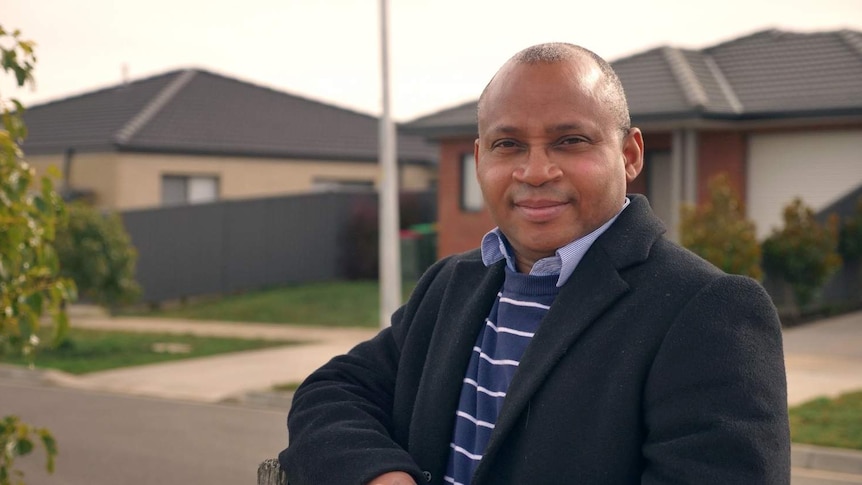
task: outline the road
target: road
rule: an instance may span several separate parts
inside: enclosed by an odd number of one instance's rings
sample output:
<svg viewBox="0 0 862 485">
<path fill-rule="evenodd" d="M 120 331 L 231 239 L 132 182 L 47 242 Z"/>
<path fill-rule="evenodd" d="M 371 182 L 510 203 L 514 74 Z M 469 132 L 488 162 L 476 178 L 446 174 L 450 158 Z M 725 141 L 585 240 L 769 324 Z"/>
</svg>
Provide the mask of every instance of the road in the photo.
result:
<svg viewBox="0 0 862 485">
<path fill-rule="evenodd" d="M 122 395 L 36 385 L 0 379 L 0 416 L 15 414 L 30 424 L 47 427 L 55 434 L 59 447 L 56 472 L 49 476 L 44 470 L 44 455 L 41 449 L 16 463 L 26 474 L 26 483 L 33 485 L 220 485 L 256 484 L 256 467 L 264 459 L 276 456 L 286 443 L 286 411 L 235 405 L 206 404 Z"/>
<path fill-rule="evenodd" d="M 208 404 L 106 393 L 25 383 L 0 378 L 0 416 L 16 414 L 30 424 L 47 427 L 55 434 L 60 448 L 56 472 L 49 476 L 44 470 L 44 455 L 40 448 L 36 453 L 18 461 L 18 466 L 25 472 L 28 485 L 226 485 L 256 484 L 256 468 L 263 459 L 276 456 L 286 441 L 285 423 L 286 411 L 234 405 Z M 862 476 L 794 468 L 792 485 L 845 485 L 862 484 Z"/>
</svg>

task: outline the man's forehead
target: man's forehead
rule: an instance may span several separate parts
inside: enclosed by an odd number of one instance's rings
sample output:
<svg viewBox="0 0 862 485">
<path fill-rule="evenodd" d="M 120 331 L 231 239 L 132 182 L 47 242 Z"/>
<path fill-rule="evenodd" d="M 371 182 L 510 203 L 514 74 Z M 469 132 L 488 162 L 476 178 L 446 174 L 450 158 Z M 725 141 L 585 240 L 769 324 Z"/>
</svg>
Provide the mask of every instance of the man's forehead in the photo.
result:
<svg viewBox="0 0 862 485">
<path fill-rule="evenodd" d="M 528 89 L 536 86 L 533 79 L 539 72 L 559 74 L 555 76 L 546 77 L 546 80 L 577 87 L 584 92 L 594 92 L 605 87 L 606 80 L 602 71 L 598 65 L 590 59 L 579 56 L 574 58 L 553 62 L 542 62 L 526 63 L 510 60 L 500 69 L 488 85 L 480 98 L 478 107 L 480 116 L 484 106 L 502 91 L 513 89 Z M 525 86 L 521 81 L 526 77 L 530 77 L 532 81 Z"/>
<path fill-rule="evenodd" d="M 480 126 L 493 121 L 486 118 L 493 112 L 495 119 L 501 112 L 507 112 L 503 99 L 513 96 L 519 98 L 529 91 L 547 92 L 556 90 L 555 86 L 564 87 L 564 91 L 577 91 L 590 98 L 595 97 L 598 91 L 606 87 L 603 71 L 591 60 L 577 58 L 553 62 L 520 63 L 513 60 L 503 66 L 487 88 L 479 103 L 478 115 Z M 574 118 L 552 121 L 545 130 L 550 131 L 562 126 L 583 125 L 584 120 L 575 113 L 568 113 Z M 496 131 L 510 131 L 516 128 L 519 123 L 509 123 L 504 120 L 497 120 L 501 122 L 492 127 L 486 126 L 486 130 L 490 128 Z M 551 86 L 543 86 L 542 83 L 555 83 Z"/>
<path fill-rule="evenodd" d="M 507 79 L 529 76 L 539 71 L 548 72 L 558 72 L 565 76 L 569 81 L 580 84 L 583 88 L 592 89 L 605 80 L 603 73 L 595 61 L 582 54 L 575 54 L 573 57 L 552 62 L 539 61 L 535 62 L 521 62 L 514 60 L 508 61 L 499 71 L 492 81 L 491 86 L 500 83 L 506 84 Z"/>
</svg>

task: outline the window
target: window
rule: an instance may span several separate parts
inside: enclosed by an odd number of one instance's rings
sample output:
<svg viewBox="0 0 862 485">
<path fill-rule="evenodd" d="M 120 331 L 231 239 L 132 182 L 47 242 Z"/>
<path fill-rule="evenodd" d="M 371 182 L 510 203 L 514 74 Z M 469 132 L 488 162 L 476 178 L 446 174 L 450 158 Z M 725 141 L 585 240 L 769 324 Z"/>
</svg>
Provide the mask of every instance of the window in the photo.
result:
<svg viewBox="0 0 862 485">
<path fill-rule="evenodd" d="M 172 205 L 193 204 L 211 202 L 218 200 L 219 196 L 219 180 L 217 176 L 196 176 L 162 175 L 162 205 Z"/>
<path fill-rule="evenodd" d="M 312 182 L 312 190 L 316 192 L 366 192 L 374 190 L 374 182 L 371 180 L 358 180 L 340 179 L 321 177 L 316 177 Z"/>
<path fill-rule="evenodd" d="M 473 212 L 480 211 L 484 208 L 484 203 L 480 187 L 478 181 L 474 156 L 471 152 L 463 155 L 461 161 L 461 207 L 464 212 Z"/>
</svg>

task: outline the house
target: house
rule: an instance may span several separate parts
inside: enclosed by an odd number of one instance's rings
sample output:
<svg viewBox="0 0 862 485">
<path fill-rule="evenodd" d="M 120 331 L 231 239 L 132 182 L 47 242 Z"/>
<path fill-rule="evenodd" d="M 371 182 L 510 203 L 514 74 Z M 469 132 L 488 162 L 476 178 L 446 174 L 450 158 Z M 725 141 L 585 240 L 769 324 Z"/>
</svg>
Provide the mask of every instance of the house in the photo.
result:
<svg viewBox="0 0 862 485">
<path fill-rule="evenodd" d="M 228 199 L 239 199 L 330 190 L 373 190 L 380 182 L 381 173 L 378 167 L 378 118 L 198 69 L 185 68 L 28 108 L 23 116 L 30 132 L 23 146 L 27 161 L 41 171 L 54 164 L 64 173 L 61 184 L 66 194 L 89 197 L 99 208 L 123 210 Z M 436 148 L 417 135 L 399 135 L 397 141 L 400 187 L 405 190 L 426 190 L 436 185 Z"/>
<path fill-rule="evenodd" d="M 633 124 L 643 130 L 646 150 L 644 172 L 629 186 L 629 191 L 647 194 L 657 214 L 665 220 L 670 237 L 677 238 L 681 204 L 702 202 L 707 195 L 707 182 L 714 176 L 725 171 L 745 204 L 748 217 L 754 221 L 761 239 L 781 224 L 782 208 L 797 196 L 819 211 L 862 186 L 862 33 L 848 30 L 812 33 L 765 30 L 700 50 L 660 47 L 611 62 L 622 82 L 628 96 Z M 476 102 L 471 102 L 410 121 L 404 128 L 440 143 L 438 198 L 439 257 L 476 247 L 484 233 L 493 226 L 474 178 L 473 142 L 476 137 Z"/>
</svg>

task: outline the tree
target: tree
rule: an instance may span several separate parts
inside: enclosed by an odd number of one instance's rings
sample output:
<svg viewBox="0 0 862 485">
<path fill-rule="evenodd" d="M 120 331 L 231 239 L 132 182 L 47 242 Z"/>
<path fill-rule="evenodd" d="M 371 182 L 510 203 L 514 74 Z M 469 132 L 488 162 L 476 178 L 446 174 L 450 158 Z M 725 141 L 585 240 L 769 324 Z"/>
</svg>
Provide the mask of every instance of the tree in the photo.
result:
<svg viewBox="0 0 862 485">
<path fill-rule="evenodd" d="M 785 280 L 790 286 L 800 311 L 812 301 L 816 293 L 826 281 L 841 265 L 842 261 L 838 249 L 838 218 L 834 215 L 830 216 L 827 222 L 822 224 L 816 220 L 812 209 L 805 205 L 800 198 L 795 198 L 783 211 L 784 226 L 780 229 L 774 230 L 763 244 L 763 264 L 766 271 Z"/>
<path fill-rule="evenodd" d="M 79 294 L 99 304 L 112 307 L 134 302 L 139 296 L 141 291 L 134 277 L 137 254 L 119 216 L 115 213 L 102 214 L 89 205 L 79 202 L 67 206 L 68 218 L 58 226 L 55 244 L 61 265 L 61 275 L 72 279 L 75 283 Z"/>
<path fill-rule="evenodd" d="M 708 181 L 709 201 L 699 206 L 684 206 L 681 225 L 681 244 L 691 250 L 727 273 L 747 275 L 757 279 L 762 278 L 762 271 L 760 266 L 761 250 L 756 238 L 755 225 L 745 217 L 741 202 L 730 186 L 727 174 L 721 174 Z"/>
<path fill-rule="evenodd" d="M 32 360 L 41 342 L 39 335 L 41 319 L 46 312 L 52 317 L 55 341 L 61 339 L 69 325 L 64 303 L 75 299 L 74 283 L 59 276 L 59 261 L 52 244 L 56 225 L 64 215 L 64 205 L 48 177 L 42 177 L 40 186 L 37 190 L 35 170 L 24 161 L 20 145 L 26 135 L 26 128 L 21 117 L 24 108 L 18 100 L 1 97 L 2 125 L 0 132 L 0 236 L 0 353 L 21 352 Z M 47 470 L 53 472 L 56 443 L 48 430 L 30 427 L 13 415 L 0 419 L 0 485 L 21 484 L 22 473 L 13 468 L 15 458 L 31 453 L 36 441 L 41 442 L 47 453 Z M 19 88 L 33 82 L 32 72 L 35 61 L 33 42 L 21 39 L 19 31 L 7 32 L 0 25 L 0 63 L 5 73 L 13 73 Z"/>
</svg>

